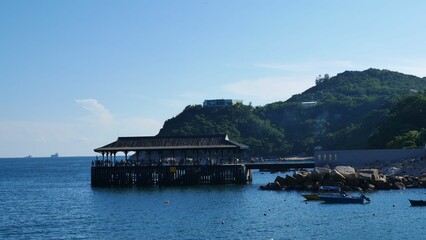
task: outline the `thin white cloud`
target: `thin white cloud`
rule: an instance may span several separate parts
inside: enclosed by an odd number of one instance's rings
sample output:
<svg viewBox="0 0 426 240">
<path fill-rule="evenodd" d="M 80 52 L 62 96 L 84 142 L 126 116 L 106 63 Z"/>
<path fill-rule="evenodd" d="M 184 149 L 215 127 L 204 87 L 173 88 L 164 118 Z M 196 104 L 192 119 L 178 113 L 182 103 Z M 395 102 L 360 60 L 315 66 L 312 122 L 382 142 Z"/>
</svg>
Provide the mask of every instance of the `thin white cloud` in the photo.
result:
<svg viewBox="0 0 426 240">
<path fill-rule="evenodd" d="M 89 113 L 103 124 L 109 124 L 113 123 L 113 117 L 109 110 L 106 108 L 95 99 L 76 99 L 75 102 L 80 106 L 88 111 Z"/>
<path fill-rule="evenodd" d="M 88 142 L 89 140 L 89 138 L 85 137 L 81 137 L 80 136 L 79 141 L 84 142 Z"/>
<path fill-rule="evenodd" d="M 84 125 L 85 122 L 88 127 L 92 127 L 91 132 L 97 132 L 97 133 L 105 136 L 112 135 L 120 136 L 139 135 L 153 135 L 157 134 L 163 123 L 153 119 L 141 117 L 123 117 L 123 116 L 115 118 L 107 108 L 95 99 L 79 99 L 75 100 L 77 104 L 88 111 L 91 115 L 91 117 L 84 119 L 86 120 L 79 125 Z M 89 139 L 93 138 L 93 136 L 82 136 L 83 139 Z"/>
<path fill-rule="evenodd" d="M 95 99 L 79 99 L 75 101 L 79 107 L 88 112 L 85 117 L 75 119 L 71 122 L 67 121 L 54 122 L 26 121 L 0 121 L 0 144 L 2 147 L 0 150 L 0 157 L 23 157 L 30 154 L 36 157 L 45 156 L 58 152 L 61 156 L 94 155 L 93 149 L 113 141 L 119 136 L 149 136 L 156 135 L 162 126 L 163 122 L 152 119 L 137 116 L 114 118 L 109 110 Z"/>
<path fill-rule="evenodd" d="M 121 136 L 152 136 L 158 134 L 159 130 L 162 126 L 164 124 L 160 122 L 153 119 L 142 118 L 138 117 L 135 117 L 131 118 L 126 118 L 121 120 L 117 122 L 118 128 L 118 134 Z"/>
</svg>

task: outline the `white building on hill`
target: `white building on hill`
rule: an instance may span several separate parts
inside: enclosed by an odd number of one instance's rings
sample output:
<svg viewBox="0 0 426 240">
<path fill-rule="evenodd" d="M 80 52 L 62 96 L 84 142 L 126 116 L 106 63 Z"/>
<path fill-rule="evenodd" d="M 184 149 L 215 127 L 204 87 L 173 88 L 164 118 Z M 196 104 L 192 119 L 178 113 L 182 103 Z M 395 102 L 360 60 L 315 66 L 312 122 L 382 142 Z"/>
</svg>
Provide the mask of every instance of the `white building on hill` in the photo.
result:
<svg viewBox="0 0 426 240">
<path fill-rule="evenodd" d="M 211 100 L 204 100 L 203 105 L 203 107 L 220 107 L 231 106 L 237 104 L 243 104 L 243 102 L 242 100 L 228 99 L 213 99 Z"/>
<path fill-rule="evenodd" d="M 301 103 L 303 107 L 313 107 L 317 105 L 317 102 L 316 101 L 313 101 L 309 102 L 303 102 Z"/>
</svg>

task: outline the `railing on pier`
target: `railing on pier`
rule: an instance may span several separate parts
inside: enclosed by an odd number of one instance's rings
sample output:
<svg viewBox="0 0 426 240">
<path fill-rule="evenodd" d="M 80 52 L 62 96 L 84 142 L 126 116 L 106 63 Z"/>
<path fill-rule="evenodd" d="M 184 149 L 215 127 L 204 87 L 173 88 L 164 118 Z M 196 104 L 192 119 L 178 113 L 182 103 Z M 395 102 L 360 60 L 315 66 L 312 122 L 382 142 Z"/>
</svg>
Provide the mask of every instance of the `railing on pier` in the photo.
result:
<svg viewBox="0 0 426 240">
<path fill-rule="evenodd" d="M 209 184 L 245 184 L 252 181 L 252 169 L 259 169 L 260 171 L 279 172 L 283 172 L 295 169 L 306 169 L 315 167 L 314 161 L 288 161 L 260 163 L 225 164 L 211 165 L 144 165 L 134 162 L 129 162 L 96 161 L 92 163 L 91 174 L 91 182 L 92 186 L 152 186 L 156 185 L 161 186 L 186 185 Z"/>
<path fill-rule="evenodd" d="M 92 186 L 152 186 L 156 185 L 161 186 L 186 185 L 209 184 L 245 184 L 251 181 L 251 171 L 247 169 L 244 165 L 236 165 L 187 165 L 165 166 L 92 166 L 91 171 L 91 182 Z"/>
</svg>

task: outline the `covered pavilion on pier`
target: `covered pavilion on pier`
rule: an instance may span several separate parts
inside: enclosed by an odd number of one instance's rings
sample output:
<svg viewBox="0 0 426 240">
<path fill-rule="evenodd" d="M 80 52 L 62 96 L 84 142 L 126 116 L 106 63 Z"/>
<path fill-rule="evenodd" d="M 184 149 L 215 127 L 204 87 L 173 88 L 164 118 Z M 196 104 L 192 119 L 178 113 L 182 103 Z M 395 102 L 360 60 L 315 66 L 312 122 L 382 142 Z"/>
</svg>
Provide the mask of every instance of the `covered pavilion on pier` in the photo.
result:
<svg viewBox="0 0 426 240">
<path fill-rule="evenodd" d="M 93 150 L 102 155 L 102 162 L 116 162 L 116 155 L 120 152 L 124 153 L 125 157 L 124 162 L 131 162 L 132 165 L 212 165 L 230 163 L 234 164 L 245 158 L 244 151 L 249 148 L 246 145 L 230 140 L 227 134 L 220 134 L 216 135 L 190 136 L 164 136 L 142 137 L 119 137 L 116 141 Z M 131 158 L 128 154 L 132 154 Z"/>
</svg>

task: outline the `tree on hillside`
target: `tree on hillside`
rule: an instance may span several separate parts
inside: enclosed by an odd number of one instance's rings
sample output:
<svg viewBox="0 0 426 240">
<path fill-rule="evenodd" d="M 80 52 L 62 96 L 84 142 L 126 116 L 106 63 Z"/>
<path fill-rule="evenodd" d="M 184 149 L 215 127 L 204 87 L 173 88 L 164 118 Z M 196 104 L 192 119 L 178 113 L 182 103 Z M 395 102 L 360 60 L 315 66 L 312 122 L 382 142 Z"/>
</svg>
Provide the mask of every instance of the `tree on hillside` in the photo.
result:
<svg viewBox="0 0 426 240">
<path fill-rule="evenodd" d="M 419 94 L 414 96 L 410 96 L 398 102 L 390 109 L 388 117 L 384 122 L 378 125 L 376 134 L 375 134 L 370 138 L 369 143 L 370 147 L 377 148 L 410 148 L 421 147 L 423 144 L 424 129 L 426 128 L 426 95 Z"/>
<path fill-rule="evenodd" d="M 321 74 L 317 76 L 317 77 L 315 81 L 316 85 L 318 85 L 327 81 L 331 78 L 330 77 L 328 73 L 326 73 L 325 75 L 324 73 L 324 78 Z"/>
</svg>

